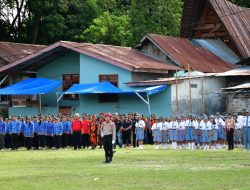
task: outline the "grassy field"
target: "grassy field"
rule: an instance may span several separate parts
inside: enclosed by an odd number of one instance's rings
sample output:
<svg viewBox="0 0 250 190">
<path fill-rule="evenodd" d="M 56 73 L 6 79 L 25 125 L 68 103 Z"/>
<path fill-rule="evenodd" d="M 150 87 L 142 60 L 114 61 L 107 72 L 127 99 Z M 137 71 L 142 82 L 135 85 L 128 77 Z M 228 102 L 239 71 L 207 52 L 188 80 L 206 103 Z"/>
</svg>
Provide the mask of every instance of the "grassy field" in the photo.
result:
<svg viewBox="0 0 250 190">
<path fill-rule="evenodd" d="M 146 146 L 145 150 L 125 149 L 118 149 L 112 164 L 101 164 L 104 158 L 104 154 L 103 150 L 86 150 L 74 151 L 70 149 L 64 150 L 29 151 L 24 150 L 12 151 L 4 151 L 0 152 L 0 190 L 22 189 L 27 190 L 42 190 L 83 189 L 141 189 L 145 190 L 150 189 L 185 189 L 210 190 L 250 189 L 250 152 L 245 152 L 241 149 L 228 152 L 227 150 L 213 151 L 207 151 L 197 150 L 193 151 L 187 150 L 154 150 L 152 146 Z"/>
</svg>

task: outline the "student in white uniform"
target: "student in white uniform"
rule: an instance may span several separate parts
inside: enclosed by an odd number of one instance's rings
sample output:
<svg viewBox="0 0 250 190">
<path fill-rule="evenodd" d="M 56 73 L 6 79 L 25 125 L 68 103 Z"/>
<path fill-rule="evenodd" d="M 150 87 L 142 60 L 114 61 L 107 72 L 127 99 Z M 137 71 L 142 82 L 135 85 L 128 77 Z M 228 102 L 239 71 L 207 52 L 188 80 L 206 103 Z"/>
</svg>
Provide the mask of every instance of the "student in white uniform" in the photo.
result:
<svg viewBox="0 0 250 190">
<path fill-rule="evenodd" d="M 236 118 L 235 119 L 235 129 L 234 138 L 234 142 L 236 147 L 240 147 L 241 143 L 241 137 L 243 124 L 241 120 L 242 119 L 238 117 Z"/>
<path fill-rule="evenodd" d="M 169 142 L 169 137 L 170 123 L 168 118 L 166 118 L 164 122 L 163 120 L 161 135 L 162 136 L 161 140 L 162 146 L 163 149 L 167 149 L 168 147 L 167 143 Z"/>
<path fill-rule="evenodd" d="M 215 122 L 218 127 L 218 140 L 217 142 L 218 148 L 222 148 L 223 146 L 225 147 L 226 138 L 226 134 L 225 123 L 223 119 L 221 117 L 220 113 L 217 112 L 216 115 Z"/>
<path fill-rule="evenodd" d="M 212 114 L 210 117 L 210 121 L 212 125 L 211 139 L 211 143 L 212 147 L 211 148 L 212 150 L 216 150 L 217 146 L 218 134 L 218 127 L 216 123 L 215 122 L 215 118 Z"/>
<path fill-rule="evenodd" d="M 171 116 L 169 127 L 170 125 L 170 136 L 169 138 L 172 145 L 171 149 L 176 149 L 177 147 L 177 143 L 178 133 L 177 128 L 178 130 L 178 123 L 173 116 L 172 118 Z"/>
<path fill-rule="evenodd" d="M 204 116 L 203 121 L 201 124 L 202 136 L 202 145 L 204 150 L 209 150 L 209 149 L 211 145 L 211 139 L 212 125 L 210 121 L 208 121 L 208 117 L 206 116 Z"/>
<path fill-rule="evenodd" d="M 138 141 L 139 149 L 143 149 L 144 132 L 144 130 L 146 125 L 144 121 L 143 119 L 142 121 L 142 115 L 138 115 L 137 118 L 137 120 L 135 124 L 136 130 L 136 140 Z"/>
<path fill-rule="evenodd" d="M 155 145 L 155 149 L 159 149 L 160 147 L 161 138 L 162 124 L 163 126 L 162 120 L 160 120 L 158 116 L 156 116 L 156 120 L 151 129 L 152 129 L 153 141 Z"/>
<path fill-rule="evenodd" d="M 178 140 L 177 138 L 178 144 L 178 148 L 181 149 L 183 148 L 185 137 L 185 123 L 184 119 L 185 117 L 180 118 L 180 116 L 177 120 L 178 126 L 177 128 L 178 132 Z"/>
<path fill-rule="evenodd" d="M 191 149 L 194 150 L 195 148 L 195 141 L 197 137 L 196 133 L 197 133 L 198 126 L 198 122 L 195 120 L 195 116 L 189 115 L 189 117 L 185 122 L 186 133 L 187 149 Z"/>
</svg>

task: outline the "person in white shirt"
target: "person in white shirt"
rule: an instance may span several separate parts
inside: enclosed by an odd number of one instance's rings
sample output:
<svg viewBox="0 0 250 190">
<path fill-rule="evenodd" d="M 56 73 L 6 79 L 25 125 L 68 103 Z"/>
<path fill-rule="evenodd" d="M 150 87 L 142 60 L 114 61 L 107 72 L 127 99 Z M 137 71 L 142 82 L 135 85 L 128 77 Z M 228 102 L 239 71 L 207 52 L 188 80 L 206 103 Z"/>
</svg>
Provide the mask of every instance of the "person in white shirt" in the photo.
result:
<svg viewBox="0 0 250 190">
<path fill-rule="evenodd" d="M 202 145 L 204 150 L 208 150 L 210 148 L 211 144 L 211 136 L 212 128 L 212 124 L 209 120 L 208 122 L 208 117 L 206 116 L 204 116 L 203 121 L 200 125 L 201 125 L 202 137 Z"/>
<path fill-rule="evenodd" d="M 215 122 L 218 127 L 218 140 L 217 142 L 218 148 L 222 148 L 223 146 L 225 147 L 226 138 L 226 134 L 225 123 L 223 119 L 222 119 L 220 114 L 218 111 L 216 114 Z"/>
<path fill-rule="evenodd" d="M 240 116 L 236 117 L 235 118 L 235 129 L 234 138 L 234 142 L 236 147 L 240 147 L 241 141 L 241 137 L 243 125 L 243 123 Z"/>
<path fill-rule="evenodd" d="M 153 141 L 155 145 L 155 149 L 159 149 L 160 147 L 161 138 L 162 124 L 163 126 L 162 117 L 161 119 L 157 116 L 156 115 L 156 120 L 154 124 L 153 123 L 151 130 L 152 128 Z"/>
<path fill-rule="evenodd" d="M 250 151 L 250 116 L 248 111 L 245 111 L 244 116 L 245 114 L 243 121 L 243 127 L 244 135 L 243 139 L 244 137 L 244 141 L 245 149 L 248 151 Z"/>
<path fill-rule="evenodd" d="M 177 128 L 179 129 L 177 129 L 178 133 L 178 140 L 177 138 L 178 144 L 178 148 L 181 149 L 183 148 L 183 143 L 185 139 L 185 118 L 183 115 L 182 119 L 180 116 L 177 120 L 178 126 Z"/>
<path fill-rule="evenodd" d="M 215 121 L 215 118 L 212 114 L 210 117 L 210 121 L 212 125 L 211 140 L 212 147 L 211 148 L 212 150 L 216 150 L 217 146 L 218 134 L 218 126 Z"/>
<path fill-rule="evenodd" d="M 196 120 L 195 121 L 195 116 L 189 115 L 189 117 L 185 122 L 186 133 L 187 149 L 191 149 L 194 150 L 195 146 L 195 141 L 197 137 L 196 135 L 198 127 L 198 124 Z"/>
<path fill-rule="evenodd" d="M 168 144 L 167 146 L 167 144 L 169 140 L 169 135 L 170 123 L 168 118 L 166 118 L 165 121 L 163 120 L 162 128 L 161 133 L 161 139 L 162 147 L 163 149 L 167 149 Z"/>
<path fill-rule="evenodd" d="M 137 117 L 137 120 L 135 124 L 136 130 L 136 140 L 138 141 L 139 149 L 143 149 L 144 132 L 144 130 L 146 125 L 143 119 L 142 120 L 142 115 L 135 116 Z"/>
<path fill-rule="evenodd" d="M 170 148 L 175 149 L 177 148 L 177 142 L 178 134 L 177 130 L 178 128 L 178 124 L 174 117 L 171 117 L 169 127 L 170 125 L 170 136 L 169 138 L 172 145 L 173 146 Z"/>
</svg>

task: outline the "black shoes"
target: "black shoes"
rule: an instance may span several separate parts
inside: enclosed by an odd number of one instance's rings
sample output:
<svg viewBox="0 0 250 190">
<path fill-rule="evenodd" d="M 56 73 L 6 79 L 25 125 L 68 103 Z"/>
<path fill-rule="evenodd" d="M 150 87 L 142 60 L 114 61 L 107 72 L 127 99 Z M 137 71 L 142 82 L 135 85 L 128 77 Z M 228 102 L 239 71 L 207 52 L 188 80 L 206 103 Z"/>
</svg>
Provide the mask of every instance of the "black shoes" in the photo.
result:
<svg viewBox="0 0 250 190">
<path fill-rule="evenodd" d="M 111 163 L 112 161 L 112 157 L 106 157 L 105 161 L 102 163 Z"/>
</svg>

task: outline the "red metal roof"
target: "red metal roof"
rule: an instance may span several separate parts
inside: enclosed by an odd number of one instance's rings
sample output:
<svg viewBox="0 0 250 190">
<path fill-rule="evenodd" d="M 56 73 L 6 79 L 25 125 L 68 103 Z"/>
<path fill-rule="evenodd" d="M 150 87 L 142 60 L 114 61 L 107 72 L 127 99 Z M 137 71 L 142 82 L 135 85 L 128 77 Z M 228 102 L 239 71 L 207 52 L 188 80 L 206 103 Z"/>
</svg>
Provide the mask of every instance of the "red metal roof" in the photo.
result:
<svg viewBox="0 0 250 190">
<path fill-rule="evenodd" d="M 225 26 L 238 49 L 245 58 L 250 57 L 250 9 L 244 8 L 233 4 L 226 0 L 209 0 L 210 3 Z"/>
<path fill-rule="evenodd" d="M 217 56 L 212 53 L 208 50 L 200 46 L 195 45 L 189 40 L 185 38 L 175 37 L 164 36 L 152 34 L 148 34 L 150 35 L 147 35 L 148 39 L 150 40 L 164 51 L 166 55 L 168 55 L 173 61 L 186 69 L 196 70 L 199 71 L 207 73 L 211 73 L 224 72 L 230 70 L 234 68 L 234 66 L 221 59 Z"/>
<path fill-rule="evenodd" d="M 216 13 L 225 27 L 234 45 L 240 53 L 243 58 L 250 57 L 250 9 L 241 7 L 233 4 L 226 0 L 184 0 L 184 6 L 182 19 L 181 30 L 181 37 L 189 38 L 193 38 L 195 33 L 194 30 L 201 22 L 202 18 L 202 14 L 204 11 L 207 3 L 209 3 Z"/>
<path fill-rule="evenodd" d="M 0 68 L 0 72 L 14 69 L 18 70 L 19 65 L 25 68 L 25 64 L 29 65 L 28 62 L 32 59 L 36 58 L 36 61 L 38 61 L 40 57 L 44 58 L 49 56 L 53 56 L 53 51 L 61 47 L 81 53 L 89 56 L 106 62 L 131 71 L 144 72 L 166 72 L 170 70 L 182 70 L 182 68 L 168 64 L 164 63 L 149 57 L 136 50 L 131 48 L 115 46 L 98 44 L 78 43 L 76 42 L 60 41 L 45 48 L 38 52 L 23 58 L 13 63 Z"/>
<path fill-rule="evenodd" d="M 26 44 L 18 43 L 4 42 L 0 42 L 0 58 L 1 58 L 7 61 L 6 62 L 10 63 L 18 60 L 25 57 L 46 47 L 47 46 L 42 45 Z"/>
</svg>

